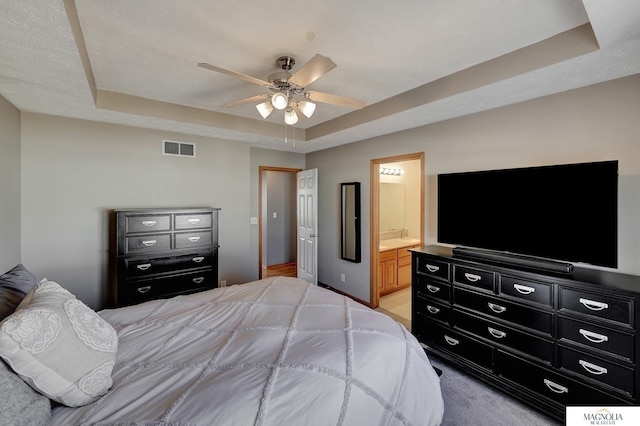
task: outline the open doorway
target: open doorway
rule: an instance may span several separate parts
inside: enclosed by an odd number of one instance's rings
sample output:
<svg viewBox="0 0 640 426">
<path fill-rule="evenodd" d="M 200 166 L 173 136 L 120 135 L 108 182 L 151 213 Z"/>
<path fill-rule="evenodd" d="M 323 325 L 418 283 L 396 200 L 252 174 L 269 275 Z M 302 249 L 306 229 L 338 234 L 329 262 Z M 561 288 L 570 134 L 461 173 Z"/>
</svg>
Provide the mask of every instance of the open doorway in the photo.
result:
<svg viewBox="0 0 640 426">
<path fill-rule="evenodd" d="M 371 281 L 370 298 L 372 307 L 386 309 L 380 304 L 382 296 L 404 313 L 400 316 L 405 316 L 410 321 L 411 256 L 408 249 L 423 245 L 424 225 L 424 191 L 425 185 L 424 152 L 371 160 L 371 196 L 370 247 Z"/>
<path fill-rule="evenodd" d="M 302 169 L 296 169 L 260 166 L 259 171 L 259 192 L 260 196 L 258 220 L 259 236 L 259 279 L 277 275 L 284 276 L 296 276 L 297 272 L 296 253 L 297 236 L 296 217 L 296 174 Z"/>
</svg>

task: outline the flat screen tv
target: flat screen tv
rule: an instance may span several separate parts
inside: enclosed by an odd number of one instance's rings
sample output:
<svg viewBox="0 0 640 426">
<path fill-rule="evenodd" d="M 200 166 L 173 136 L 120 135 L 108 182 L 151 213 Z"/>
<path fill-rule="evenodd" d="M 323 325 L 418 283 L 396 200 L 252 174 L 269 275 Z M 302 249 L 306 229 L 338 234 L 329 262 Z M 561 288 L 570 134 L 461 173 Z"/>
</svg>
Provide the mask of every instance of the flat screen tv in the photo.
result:
<svg viewBox="0 0 640 426">
<path fill-rule="evenodd" d="M 617 267 L 618 161 L 598 162 L 445 174 L 438 175 L 438 220 L 437 233 L 439 242 L 465 247 L 484 249 L 567 262 L 577 262 L 613 268 Z"/>
</svg>

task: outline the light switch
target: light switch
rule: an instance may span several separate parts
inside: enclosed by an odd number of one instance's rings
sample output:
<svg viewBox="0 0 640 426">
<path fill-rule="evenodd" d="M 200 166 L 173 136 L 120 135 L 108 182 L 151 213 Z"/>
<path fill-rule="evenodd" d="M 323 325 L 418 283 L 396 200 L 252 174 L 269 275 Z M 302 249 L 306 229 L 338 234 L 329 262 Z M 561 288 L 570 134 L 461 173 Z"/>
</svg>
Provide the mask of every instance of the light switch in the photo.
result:
<svg viewBox="0 0 640 426">
<path fill-rule="evenodd" d="M 273 219 L 276 219 L 277 217 L 277 212 L 274 211 L 272 214 Z"/>
<path fill-rule="evenodd" d="M 258 223 L 258 218 L 256 217 L 251 217 L 250 220 L 250 224 L 253 225 L 257 225 Z"/>
</svg>

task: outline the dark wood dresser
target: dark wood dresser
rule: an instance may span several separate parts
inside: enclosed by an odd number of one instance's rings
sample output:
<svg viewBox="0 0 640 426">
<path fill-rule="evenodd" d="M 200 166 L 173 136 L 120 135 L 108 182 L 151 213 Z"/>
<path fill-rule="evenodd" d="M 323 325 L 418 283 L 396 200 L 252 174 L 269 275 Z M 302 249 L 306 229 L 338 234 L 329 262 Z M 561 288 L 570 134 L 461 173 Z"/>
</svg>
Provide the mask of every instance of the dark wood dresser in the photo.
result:
<svg viewBox="0 0 640 426">
<path fill-rule="evenodd" d="M 185 209 L 156 209 L 112 210 L 110 220 L 110 305 L 118 307 L 135 304 L 153 299 L 169 297 L 211 289 L 218 286 L 218 208 L 187 208 Z"/>
<path fill-rule="evenodd" d="M 639 401 L 640 370 L 638 366 L 640 318 L 637 311 L 640 300 L 640 277 L 584 268 L 574 268 L 571 275 L 527 271 L 517 267 L 458 258 L 448 247 L 429 246 L 412 250 L 412 333 L 427 347 L 427 351 L 449 361 L 471 375 L 506 392 L 563 421 L 566 405 L 637 405 Z"/>
</svg>

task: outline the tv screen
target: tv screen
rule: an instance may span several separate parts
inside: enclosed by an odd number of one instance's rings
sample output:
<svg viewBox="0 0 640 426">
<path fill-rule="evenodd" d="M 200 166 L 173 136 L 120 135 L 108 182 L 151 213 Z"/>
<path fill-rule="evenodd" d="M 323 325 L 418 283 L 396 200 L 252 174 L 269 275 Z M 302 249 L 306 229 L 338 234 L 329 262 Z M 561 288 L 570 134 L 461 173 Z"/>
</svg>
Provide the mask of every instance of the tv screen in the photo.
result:
<svg viewBox="0 0 640 426">
<path fill-rule="evenodd" d="M 606 267 L 617 268 L 617 202 L 618 162 L 614 161 L 444 174 L 438 175 L 438 242 L 461 246 L 494 250 L 555 260 L 586 263 Z"/>
</svg>

